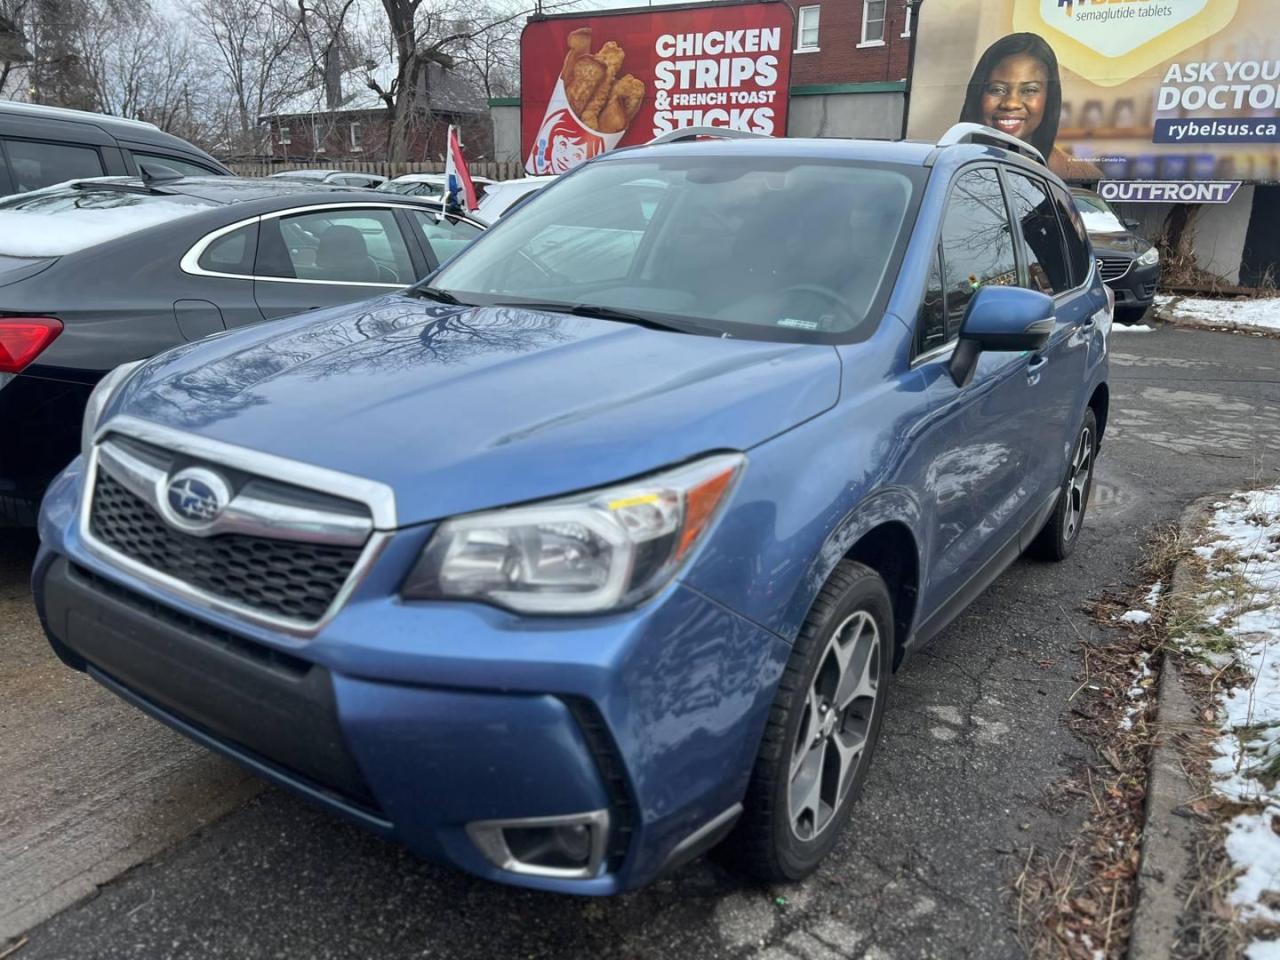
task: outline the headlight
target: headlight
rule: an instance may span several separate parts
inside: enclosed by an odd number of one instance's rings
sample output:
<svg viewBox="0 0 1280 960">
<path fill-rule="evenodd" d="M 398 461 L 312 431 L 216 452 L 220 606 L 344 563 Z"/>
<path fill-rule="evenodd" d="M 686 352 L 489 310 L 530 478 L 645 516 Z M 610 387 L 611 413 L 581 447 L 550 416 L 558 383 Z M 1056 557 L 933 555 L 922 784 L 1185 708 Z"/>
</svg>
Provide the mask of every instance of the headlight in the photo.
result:
<svg viewBox="0 0 1280 960">
<path fill-rule="evenodd" d="M 439 526 L 401 591 L 406 599 L 476 599 L 526 613 L 597 613 L 627 606 L 653 594 L 668 582 L 715 519 L 746 459 L 741 454 L 722 454 L 639 480 L 540 504 L 491 511 L 448 520 Z"/>
<path fill-rule="evenodd" d="M 1148 266 L 1156 264 L 1159 260 L 1159 253 L 1156 247 L 1152 246 L 1137 258 L 1137 264 L 1144 266 Z"/>
<path fill-rule="evenodd" d="M 91 392 L 82 422 L 81 445 L 81 454 L 88 456 L 102 413 L 116 391 L 134 370 L 145 361 L 135 361 L 120 365 L 107 373 Z"/>
</svg>

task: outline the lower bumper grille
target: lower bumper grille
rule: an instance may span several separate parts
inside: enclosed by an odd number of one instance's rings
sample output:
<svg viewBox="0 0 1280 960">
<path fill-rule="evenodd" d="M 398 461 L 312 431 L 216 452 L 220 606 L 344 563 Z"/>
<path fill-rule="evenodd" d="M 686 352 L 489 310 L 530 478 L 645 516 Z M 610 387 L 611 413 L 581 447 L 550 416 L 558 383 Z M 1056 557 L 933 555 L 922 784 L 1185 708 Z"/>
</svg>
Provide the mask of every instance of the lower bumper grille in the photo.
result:
<svg viewBox="0 0 1280 960">
<path fill-rule="evenodd" d="M 582 732 L 610 798 L 610 833 L 607 860 L 609 870 L 617 870 L 628 852 L 635 829 L 636 815 L 623 763 L 605 723 L 594 704 L 580 697 L 563 697 L 564 701 Z"/>
<path fill-rule="evenodd" d="M 173 529 L 143 500 L 102 470 L 98 472 L 91 508 L 91 532 L 100 542 L 125 556 L 212 595 L 258 611 L 300 621 L 318 621 L 333 602 L 358 561 L 363 547 L 344 547 L 233 534 L 199 538 Z"/>
</svg>

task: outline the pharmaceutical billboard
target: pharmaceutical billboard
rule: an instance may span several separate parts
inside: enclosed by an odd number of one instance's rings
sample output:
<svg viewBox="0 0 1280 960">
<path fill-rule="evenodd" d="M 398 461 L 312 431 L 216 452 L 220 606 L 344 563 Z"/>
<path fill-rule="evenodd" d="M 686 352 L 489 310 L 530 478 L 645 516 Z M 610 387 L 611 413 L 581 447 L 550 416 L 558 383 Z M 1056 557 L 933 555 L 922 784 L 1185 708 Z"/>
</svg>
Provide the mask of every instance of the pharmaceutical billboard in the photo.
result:
<svg viewBox="0 0 1280 960">
<path fill-rule="evenodd" d="M 1180 194 L 1210 202 L 1227 192 L 1194 186 L 1198 182 L 1264 182 L 1280 180 L 1280 0 L 924 0 L 920 3 L 907 135 L 914 139 L 934 139 L 958 120 L 981 122 L 1035 144 L 1057 173 L 1076 182 L 1178 182 Z M 1169 189 L 1130 189 L 1131 199 L 1168 200 Z M 1120 188 L 1107 185 L 1117 200 Z"/>
</svg>

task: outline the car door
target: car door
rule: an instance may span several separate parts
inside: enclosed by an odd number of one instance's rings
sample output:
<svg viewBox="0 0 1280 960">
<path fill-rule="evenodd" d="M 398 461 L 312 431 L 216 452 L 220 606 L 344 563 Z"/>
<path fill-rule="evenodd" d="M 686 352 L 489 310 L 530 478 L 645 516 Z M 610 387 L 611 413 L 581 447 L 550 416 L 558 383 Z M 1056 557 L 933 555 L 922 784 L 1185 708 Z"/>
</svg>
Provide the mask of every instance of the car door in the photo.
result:
<svg viewBox="0 0 1280 960">
<path fill-rule="evenodd" d="M 1076 226 L 1064 217 L 1061 203 L 1075 211 L 1065 190 L 1059 199 L 1046 179 L 1006 167 L 1003 171 L 1023 264 L 1023 284 L 1055 298 L 1055 328 L 1045 346 L 1033 357 L 1028 400 L 1038 423 L 1038 438 L 1033 450 L 1030 468 L 1039 489 L 1041 512 L 1049 511 L 1067 469 L 1076 428 L 1083 413 L 1090 344 L 1096 323 L 1094 316 L 1098 306 L 1089 288 L 1088 252 L 1073 265 L 1068 237 L 1075 237 L 1077 246 L 1084 233 L 1075 234 Z"/>
<path fill-rule="evenodd" d="M 447 214 L 442 216 L 436 213 L 412 209 L 408 214 L 430 256 L 430 270 L 436 269 L 459 253 L 483 232 L 483 228 L 471 221 L 459 216 Z"/>
<path fill-rule="evenodd" d="M 339 204 L 263 217 L 259 231 L 253 295 L 264 317 L 270 319 L 313 309 L 366 299 L 407 286 L 426 272 L 426 261 L 403 232 L 393 204 Z"/>
<path fill-rule="evenodd" d="M 952 181 L 945 206 L 939 240 L 918 323 L 915 366 L 922 373 L 930 398 L 930 413 L 911 439 L 922 462 L 925 508 L 934 520 L 929 527 L 931 563 L 924 589 L 924 606 L 945 620 L 1018 554 L 1018 532 L 1028 514 L 1035 486 L 1028 472 L 1037 424 L 1028 406 L 1031 357 L 1015 352 L 983 352 L 971 381 L 959 387 L 950 373 L 950 362 L 969 305 L 980 286 L 1019 282 L 1014 241 L 997 170 L 989 165 L 963 168 Z"/>
</svg>

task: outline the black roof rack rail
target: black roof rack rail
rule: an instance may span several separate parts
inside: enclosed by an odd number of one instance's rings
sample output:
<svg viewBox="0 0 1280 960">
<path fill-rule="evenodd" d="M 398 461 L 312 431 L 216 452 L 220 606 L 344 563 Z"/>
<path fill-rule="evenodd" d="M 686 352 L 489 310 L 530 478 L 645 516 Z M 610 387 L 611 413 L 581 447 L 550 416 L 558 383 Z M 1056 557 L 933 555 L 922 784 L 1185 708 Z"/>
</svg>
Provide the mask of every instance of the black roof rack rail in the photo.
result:
<svg viewBox="0 0 1280 960">
<path fill-rule="evenodd" d="M 660 135 L 648 141 L 646 145 L 654 145 L 686 141 L 701 138 L 736 139 L 743 139 L 768 138 L 768 135 L 735 129 L 727 127 L 699 126 L 690 126 L 676 129 Z"/>
<path fill-rule="evenodd" d="M 936 144 L 939 148 L 965 143 L 983 144 L 1002 148 L 1017 153 L 1043 164 L 1047 163 L 1038 149 L 1028 143 L 994 128 L 975 123 L 957 123 L 947 130 Z"/>
</svg>

